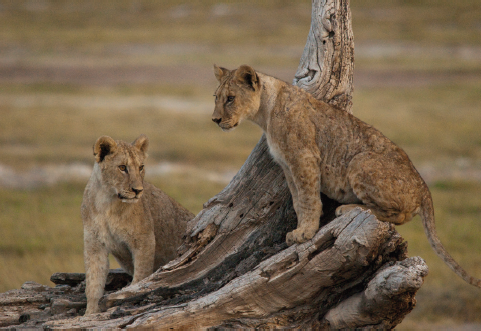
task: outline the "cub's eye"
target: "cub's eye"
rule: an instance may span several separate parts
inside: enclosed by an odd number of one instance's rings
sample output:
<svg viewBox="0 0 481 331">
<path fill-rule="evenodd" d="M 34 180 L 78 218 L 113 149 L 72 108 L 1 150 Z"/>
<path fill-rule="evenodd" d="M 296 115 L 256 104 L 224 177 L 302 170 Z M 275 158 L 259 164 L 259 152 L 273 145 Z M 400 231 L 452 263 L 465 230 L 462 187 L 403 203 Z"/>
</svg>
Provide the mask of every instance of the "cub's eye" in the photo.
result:
<svg viewBox="0 0 481 331">
<path fill-rule="evenodd" d="M 139 167 L 139 171 L 142 172 L 144 169 L 144 165 L 142 165 Z"/>
<path fill-rule="evenodd" d="M 217 95 L 214 94 L 213 96 L 215 97 L 215 101 L 219 100 L 218 99 Z"/>
<path fill-rule="evenodd" d="M 118 167 L 120 171 L 125 172 L 127 171 L 127 169 L 125 165 L 121 165 Z"/>
<path fill-rule="evenodd" d="M 234 101 L 235 97 L 236 96 L 228 96 L 227 98 L 227 102 L 231 102 Z"/>
</svg>

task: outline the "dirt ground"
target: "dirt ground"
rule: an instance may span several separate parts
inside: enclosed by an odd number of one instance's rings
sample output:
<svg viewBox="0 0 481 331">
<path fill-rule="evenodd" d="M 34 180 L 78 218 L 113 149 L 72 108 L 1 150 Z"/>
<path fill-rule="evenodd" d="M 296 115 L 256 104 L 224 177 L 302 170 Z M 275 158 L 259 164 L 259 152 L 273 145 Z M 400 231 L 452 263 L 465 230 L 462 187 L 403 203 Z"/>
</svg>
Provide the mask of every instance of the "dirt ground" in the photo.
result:
<svg viewBox="0 0 481 331">
<path fill-rule="evenodd" d="M 5 86 L 27 84 L 46 84 L 94 87 L 103 87 L 124 85 L 139 86 L 157 84 L 167 84 L 173 86 L 210 86 L 213 82 L 211 66 L 199 64 L 177 65 L 144 64 L 140 65 L 119 63 L 108 64 L 106 60 L 96 62 L 79 57 L 75 60 L 70 53 L 60 61 L 43 61 L 33 62 L 21 57 L 15 59 L 14 55 L 18 50 L 5 53 L 10 54 L 0 59 L 0 83 Z M 419 87 L 448 82 L 452 84 L 471 82 L 475 83 L 481 81 L 481 66 L 473 69 L 427 70 L 381 68 L 373 70 L 372 66 L 361 66 L 355 69 L 354 80 L 355 89 L 382 87 Z M 212 104 L 190 98 L 157 96 L 124 97 L 120 96 L 90 99 L 86 96 L 69 96 L 63 99 L 59 94 L 54 98 L 47 96 L 43 101 L 42 96 L 34 93 L 18 95 L 16 93 L 0 95 L 0 104 L 28 105 L 33 103 L 62 106 L 90 107 L 108 103 L 115 108 L 120 108 L 146 105 L 154 107 L 158 106 L 179 111 L 193 110 L 208 114 Z M 52 185 L 60 181 L 66 181 L 70 178 L 88 178 L 90 166 L 74 164 L 55 166 L 35 167 L 25 172 L 19 172 L 0 163 L 0 184 L 5 187 L 18 188 L 36 187 L 40 185 Z M 481 169 L 479 165 L 459 160 L 455 165 L 443 166 L 436 162 L 424 164 L 419 167 L 420 172 L 428 183 L 432 183 L 440 179 L 467 180 L 481 181 Z M 296 68 L 286 68 L 278 66 L 265 66 L 258 69 L 286 81 L 292 81 Z M 358 54 L 361 58 L 368 58 L 374 50 L 376 56 L 382 56 L 387 51 L 385 46 L 360 43 Z M 476 54 L 476 48 L 454 48 L 441 48 L 445 54 L 452 54 L 481 60 L 481 51 Z M 233 174 L 232 170 L 218 176 L 209 173 L 205 176 L 227 184 Z M 164 167 L 160 164 L 156 167 L 178 172 L 194 170 L 191 166 Z M 184 54 L 189 51 L 198 52 L 199 50 L 191 46 L 181 45 L 174 50 Z M 394 52 L 406 52 L 406 49 L 391 45 Z M 153 52 L 153 46 L 143 48 L 142 52 Z M 434 48 L 426 48 L 423 53 L 435 52 Z M 287 48 L 283 51 L 288 53 L 293 51 Z M 202 172 L 201 168 L 194 171 Z"/>
<path fill-rule="evenodd" d="M 32 84 L 39 83 L 68 84 L 95 86 L 126 84 L 149 84 L 163 82 L 175 85 L 195 84 L 204 85 L 212 83 L 212 70 L 211 66 L 195 65 L 171 65 L 167 66 L 151 65 L 116 65 L 110 66 L 68 65 L 46 65 L 8 64 L 0 63 L 0 83 L 9 84 Z M 454 82 L 479 81 L 481 76 L 481 68 L 473 70 L 457 70 L 437 72 L 430 71 L 426 72 L 415 70 L 401 70 L 383 69 L 374 71 L 370 69 L 356 69 L 354 75 L 354 88 L 363 88 L 380 86 L 399 87 L 407 86 L 411 87 L 424 86 L 441 82 Z M 295 68 L 289 69 L 284 69 L 276 67 L 261 67 L 259 70 L 291 83 L 295 73 Z"/>
</svg>

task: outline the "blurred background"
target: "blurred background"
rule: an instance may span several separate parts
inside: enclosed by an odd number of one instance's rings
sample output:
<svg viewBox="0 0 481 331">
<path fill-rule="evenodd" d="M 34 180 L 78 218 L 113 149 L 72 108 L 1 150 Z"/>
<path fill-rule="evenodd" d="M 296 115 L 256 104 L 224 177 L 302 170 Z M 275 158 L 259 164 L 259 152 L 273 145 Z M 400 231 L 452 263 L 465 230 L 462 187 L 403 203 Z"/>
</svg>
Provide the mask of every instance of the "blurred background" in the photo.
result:
<svg viewBox="0 0 481 331">
<path fill-rule="evenodd" d="M 239 169 L 261 136 L 261 129 L 247 122 L 232 132 L 224 133 L 212 123 L 213 93 L 217 85 L 212 68 L 214 63 L 232 69 L 242 64 L 249 64 L 260 71 L 292 83 L 310 26 L 311 2 L 307 0 L 216 1 L 212 0 L 117 0 L 0 0 L 0 292 L 19 287 L 28 280 L 50 285 L 49 278 L 53 272 L 83 272 L 83 236 L 80 208 L 83 191 L 93 164 L 92 145 L 101 134 L 131 142 L 143 132 L 151 141 L 146 177 L 196 214 L 202 209 L 202 204 L 221 190 Z M 439 236 L 452 255 L 473 275 L 481 277 L 481 4 L 478 0 L 437 1 L 417 0 L 395 1 L 366 0 L 351 2 L 352 18 L 355 41 L 354 114 L 378 128 L 407 152 L 432 190 Z M 404 328 L 481 328 L 481 291 L 464 283 L 433 253 L 424 234 L 420 220 L 397 228 L 409 244 L 409 254 L 423 256 L 429 267 L 429 274 L 417 296 L 418 305 L 399 327 Z"/>
</svg>

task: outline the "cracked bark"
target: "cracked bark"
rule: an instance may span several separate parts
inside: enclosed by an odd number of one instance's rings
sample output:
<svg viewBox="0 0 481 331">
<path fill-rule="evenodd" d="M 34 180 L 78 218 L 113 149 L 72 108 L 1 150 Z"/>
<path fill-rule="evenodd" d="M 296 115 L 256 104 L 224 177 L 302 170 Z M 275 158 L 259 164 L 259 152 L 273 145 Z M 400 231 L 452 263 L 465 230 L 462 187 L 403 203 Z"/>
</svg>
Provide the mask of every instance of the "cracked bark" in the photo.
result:
<svg viewBox="0 0 481 331">
<path fill-rule="evenodd" d="M 85 300 L 81 274 L 53 276 L 58 285 L 52 288 L 26 282 L 21 290 L 10 291 L 0 295 L 0 321 L 0 326 L 14 325 L 70 328 L 109 327 L 202 328 L 211 327 L 308 327 L 324 329 L 331 328 L 374 327 L 391 328 L 398 324 L 415 305 L 414 295 L 422 284 L 427 268 L 421 257 L 407 258 L 407 246 L 391 224 L 381 223 L 366 211 L 356 210 L 339 218 L 334 217 L 335 202 L 323 196 L 325 216 L 321 219 L 321 228 L 313 239 L 303 244 L 289 247 L 285 244 L 285 234 L 295 228 L 297 222 L 290 195 L 281 169 L 270 156 L 263 136 L 243 166 L 227 187 L 205 204 L 203 209 L 189 224 L 184 243 L 179 249 L 179 257 L 140 283 L 117 290 L 122 282 L 105 294 L 101 303 L 106 311 L 100 314 L 83 316 Z M 315 97 L 350 112 L 352 107 L 353 54 L 354 50 L 349 4 L 347 0 L 313 0 L 311 26 L 305 49 L 293 83 L 312 93 Z"/>
</svg>

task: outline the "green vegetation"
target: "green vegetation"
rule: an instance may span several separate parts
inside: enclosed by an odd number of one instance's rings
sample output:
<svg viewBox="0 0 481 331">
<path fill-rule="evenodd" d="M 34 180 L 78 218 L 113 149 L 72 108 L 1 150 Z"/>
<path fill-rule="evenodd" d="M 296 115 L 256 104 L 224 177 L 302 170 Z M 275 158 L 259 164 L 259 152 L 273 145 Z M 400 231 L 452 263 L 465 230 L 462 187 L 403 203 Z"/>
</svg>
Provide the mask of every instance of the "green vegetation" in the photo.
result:
<svg viewBox="0 0 481 331">
<path fill-rule="evenodd" d="M 234 173 L 240 168 L 261 135 L 260 129 L 248 122 L 229 133 L 222 132 L 210 120 L 216 82 L 211 70 L 213 62 L 233 68 L 245 62 L 287 80 L 292 79 L 298 64 L 310 25 L 310 1 L 265 0 L 261 1 L 146 1 L 83 1 L 45 0 L 41 1 L 3 1 L 0 6 L 0 115 L 0 177 L 5 166 L 19 174 L 55 164 L 93 164 L 92 145 L 100 135 L 131 141 L 143 132 L 151 139 L 147 178 L 196 214 L 202 209 L 201 205 L 227 185 L 225 180 L 212 180 L 212 174 Z M 356 73 L 365 73 L 355 77 L 354 114 L 373 125 L 406 150 L 431 187 L 434 199 L 439 237 L 452 254 L 472 275 L 481 276 L 481 115 L 480 2 L 476 0 L 446 1 L 351 1 L 356 48 Z M 15 188 L 0 185 L 0 292 L 19 287 L 28 279 L 49 285 L 49 276 L 56 271 L 83 272 L 82 226 L 79 212 L 86 177 L 52 185 L 26 185 Z M 400 328 L 428 328 L 466 323 L 481 323 L 480 291 L 465 284 L 434 254 L 427 241 L 420 220 L 416 220 L 397 229 L 409 243 L 409 254 L 424 257 L 431 271 L 417 297 L 418 304 Z M 152 171 L 160 162 L 169 162 L 177 171 L 164 173 Z M 386 74 L 390 81 L 376 80 L 378 74 Z"/>
</svg>

